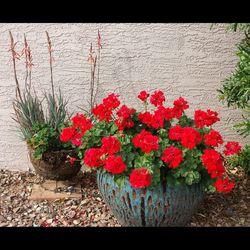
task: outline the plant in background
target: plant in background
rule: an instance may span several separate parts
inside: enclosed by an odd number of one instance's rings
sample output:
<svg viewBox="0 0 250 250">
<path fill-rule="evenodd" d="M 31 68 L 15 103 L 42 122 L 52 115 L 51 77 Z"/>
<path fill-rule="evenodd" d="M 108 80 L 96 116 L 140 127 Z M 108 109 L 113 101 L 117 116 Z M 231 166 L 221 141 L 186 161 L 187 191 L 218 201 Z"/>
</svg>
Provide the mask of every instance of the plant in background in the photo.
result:
<svg viewBox="0 0 250 250">
<path fill-rule="evenodd" d="M 98 29 L 97 39 L 97 43 L 96 41 L 97 47 L 97 55 L 95 55 L 95 51 L 93 49 L 92 42 L 90 45 L 89 51 L 88 60 L 87 60 L 90 65 L 90 98 L 88 101 L 89 107 L 87 110 L 83 108 L 79 107 L 77 107 L 83 110 L 84 110 L 85 114 L 89 116 L 93 115 L 91 113 L 92 108 L 95 106 L 96 102 L 96 96 L 98 91 L 99 81 L 100 68 L 101 52 L 102 47 L 101 36 L 99 31 Z"/>
<path fill-rule="evenodd" d="M 238 154 L 231 157 L 227 159 L 228 164 L 235 168 L 236 166 L 236 168 L 240 166 L 242 168 L 246 171 L 246 173 L 250 174 L 250 145 L 246 145 Z"/>
<path fill-rule="evenodd" d="M 73 118 L 70 126 L 63 129 L 60 137 L 62 142 L 73 145 L 77 148 L 78 156 L 87 167 L 112 174 L 116 182 L 120 187 L 127 178 L 133 188 L 144 188 L 150 186 L 156 186 L 163 182 L 178 184 L 192 185 L 199 182 L 206 191 L 230 192 L 235 185 L 227 178 L 222 155 L 215 148 L 224 143 L 219 132 L 210 127 L 219 120 L 217 112 L 210 110 L 196 110 L 193 118 L 186 117 L 185 110 L 189 108 L 188 102 L 182 97 L 174 101 L 172 107 L 164 107 L 165 97 L 163 91 L 155 91 L 151 95 L 145 91 L 141 91 L 138 97 L 142 102 L 145 110 L 141 112 L 120 103 L 119 95 L 112 93 L 92 109 L 93 119 L 86 118 L 83 114 L 78 114 Z M 241 148 L 237 142 L 231 142 L 226 145 L 225 154 L 238 154 Z"/>
<path fill-rule="evenodd" d="M 34 133 L 32 128 L 37 124 L 43 124 L 45 121 L 44 115 L 41 103 L 36 94 L 31 92 L 31 73 L 33 64 L 32 61 L 32 57 L 30 47 L 27 42 L 25 34 L 24 37 L 24 42 L 25 46 L 21 55 L 17 53 L 15 47 L 17 43 L 15 43 L 11 32 L 9 30 L 10 40 L 11 42 L 10 47 L 10 51 L 12 56 L 13 68 L 14 75 L 16 84 L 16 97 L 13 102 L 13 106 L 15 114 L 14 120 L 18 123 L 24 140 L 28 140 L 32 137 Z M 16 66 L 16 60 L 20 60 L 22 54 L 25 54 L 25 64 L 26 72 L 25 85 L 23 93 L 21 91 L 17 75 Z M 27 81 L 29 76 L 29 82 Z"/>
<path fill-rule="evenodd" d="M 225 80 L 222 87 L 219 91 L 219 99 L 224 102 L 226 102 L 228 107 L 233 107 L 241 109 L 244 113 L 242 116 L 242 121 L 241 121 L 234 125 L 234 128 L 241 136 L 246 137 L 250 135 L 250 107 L 249 103 L 250 99 L 250 23 L 233 23 L 228 25 L 228 29 L 235 31 L 240 30 L 244 30 L 245 36 L 237 46 L 237 55 L 239 58 L 239 60 L 232 75 Z M 231 165 L 235 166 L 239 164 L 238 166 L 242 167 L 249 172 L 249 158 L 249 146 L 246 146 L 241 152 L 238 156 L 231 157 L 233 159 L 228 161 Z"/>
<path fill-rule="evenodd" d="M 41 159 L 44 152 L 64 149 L 65 145 L 61 143 L 59 137 L 62 129 L 68 120 L 66 107 L 67 103 L 64 99 L 59 88 L 59 94 L 55 95 L 53 79 L 53 71 L 52 64 L 53 62 L 51 41 L 48 32 L 46 32 L 48 45 L 51 79 L 51 87 L 52 93 L 45 92 L 44 96 L 47 101 L 47 109 L 46 116 L 44 109 L 43 111 L 42 103 L 37 96 L 35 88 L 32 84 L 32 66 L 33 66 L 31 49 L 24 34 L 24 48 L 19 56 L 15 49 L 16 43 L 15 44 L 11 31 L 10 33 L 11 46 L 10 50 L 12 54 L 13 67 L 16 85 L 16 97 L 13 103 L 15 114 L 14 120 L 18 123 L 24 139 L 30 148 L 34 149 L 34 157 L 37 159 Z M 16 67 L 16 60 L 21 58 L 22 55 L 25 55 L 25 69 L 26 67 L 25 83 L 23 91 L 21 90 L 17 76 Z"/>
<path fill-rule="evenodd" d="M 249 32 L 250 28 L 250 23 L 230 23 L 228 26 L 228 30 L 237 31 L 238 29 L 241 30 L 248 32 Z"/>
</svg>

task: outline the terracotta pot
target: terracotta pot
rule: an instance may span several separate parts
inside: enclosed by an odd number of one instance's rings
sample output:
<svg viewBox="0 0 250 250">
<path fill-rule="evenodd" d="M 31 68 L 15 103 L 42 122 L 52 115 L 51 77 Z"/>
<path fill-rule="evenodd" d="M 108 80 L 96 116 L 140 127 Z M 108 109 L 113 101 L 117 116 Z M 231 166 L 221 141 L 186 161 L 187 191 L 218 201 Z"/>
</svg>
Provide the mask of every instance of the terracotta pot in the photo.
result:
<svg viewBox="0 0 250 250">
<path fill-rule="evenodd" d="M 200 185 L 196 184 L 190 186 L 186 185 L 172 186 L 160 184 L 158 187 L 150 187 L 142 189 L 138 189 L 132 188 L 128 180 L 125 181 L 125 185 L 120 189 L 114 181 L 113 175 L 98 170 L 97 175 L 97 182 L 99 190 L 110 209 L 122 226 L 151 226 L 155 227 L 164 226 L 184 226 L 192 217 L 203 201 L 205 194 L 201 189 Z"/>
<path fill-rule="evenodd" d="M 42 176 L 46 179 L 57 180 L 66 180 L 71 178 L 77 175 L 81 168 L 81 165 L 79 161 L 75 161 L 72 165 L 68 162 L 67 156 L 69 155 L 72 157 L 76 157 L 75 152 L 71 150 L 49 151 L 45 152 L 41 160 L 38 160 L 34 158 L 34 150 L 30 149 L 29 149 L 29 153 L 31 162 L 35 170 L 38 174 Z"/>
</svg>

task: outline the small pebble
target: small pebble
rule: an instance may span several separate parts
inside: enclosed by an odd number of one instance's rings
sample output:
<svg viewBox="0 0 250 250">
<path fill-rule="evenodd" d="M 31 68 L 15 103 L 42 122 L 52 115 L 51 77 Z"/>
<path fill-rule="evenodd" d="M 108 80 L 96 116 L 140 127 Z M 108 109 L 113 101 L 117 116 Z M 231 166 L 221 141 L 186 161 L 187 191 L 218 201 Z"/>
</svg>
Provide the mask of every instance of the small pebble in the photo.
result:
<svg viewBox="0 0 250 250">
<path fill-rule="evenodd" d="M 53 222 L 53 219 L 47 219 L 46 222 L 50 224 Z"/>
<path fill-rule="evenodd" d="M 74 220 L 73 223 L 75 225 L 77 225 L 81 222 L 78 220 Z"/>
</svg>

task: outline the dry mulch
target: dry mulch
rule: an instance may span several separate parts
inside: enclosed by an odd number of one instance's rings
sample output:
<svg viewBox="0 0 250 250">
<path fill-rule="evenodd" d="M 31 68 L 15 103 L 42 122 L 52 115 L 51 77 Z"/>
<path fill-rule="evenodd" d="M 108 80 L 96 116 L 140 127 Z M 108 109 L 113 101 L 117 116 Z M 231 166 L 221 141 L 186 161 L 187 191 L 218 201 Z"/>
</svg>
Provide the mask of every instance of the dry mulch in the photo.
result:
<svg viewBox="0 0 250 250">
<path fill-rule="evenodd" d="M 45 180 L 31 172 L 13 172 L 5 170 L 0 170 L 0 227 L 14 227 L 19 226 L 48 227 L 65 226 L 70 227 L 74 226 L 93 227 L 115 226 L 119 227 L 120 225 L 110 211 L 103 201 L 97 189 L 95 173 L 81 173 L 75 178 L 79 178 L 82 184 L 82 199 L 56 200 L 52 202 L 46 201 L 32 201 L 28 200 L 34 183 L 41 183 Z M 226 195 L 216 194 L 211 194 L 207 196 L 202 206 L 187 226 L 189 227 L 200 226 L 250 226 L 250 186 L 249 177 L 242 172 L 234 169 L 228 174 L 236 181 L 236 187 L 232 193 Z"/>
<path fill-rule="evenodd" d="M 200 226 L 204 227 L 208 226 L 221 227 L 250 227 L 250 185 L 249 176 L 241 170 L 234 168 L 236 169 L 227 169 L 228 176 L 233 180 L 235 184 L 235 188 L 231 193 L 227 194 L 222 194 L 216 193 L 207 195 L 207 196 L 203 204 L 197 213 L 193 216 L 192 220 L 189 224 L 189 226 Z"/>
</svg>

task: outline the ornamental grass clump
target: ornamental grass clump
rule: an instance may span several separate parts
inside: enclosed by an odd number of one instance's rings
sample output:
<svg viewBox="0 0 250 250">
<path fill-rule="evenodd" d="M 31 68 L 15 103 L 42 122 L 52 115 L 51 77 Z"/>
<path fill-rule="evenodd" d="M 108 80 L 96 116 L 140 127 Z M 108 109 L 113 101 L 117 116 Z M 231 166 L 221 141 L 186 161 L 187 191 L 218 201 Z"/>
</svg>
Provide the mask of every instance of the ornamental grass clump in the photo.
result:
<svg viewBox="0 0 250 250">
<path fill-rule="evenodd" d="M 175 100 L 172 106 L 165 106 L 166 97 L 162 91 L 155 91 L 151 94 L 141 90 L 138 96 L 143 105 L 144 111 L 139 111 L 120 103 L 119 95 L 112 93 L 92 109 L 93 119 L 88 118 L 81 114 L 77 114 L 72 120 L 72 124 L 68 127 L 63 129 L 60 137 L 63 142 L 75 146 L 82 164 L 92 169 L 97 169 L 113 175 L 115 181 L 121 187 L 127 178 L 133 188 L 143 188 L 156 186 L 163 182 L 175 185 L 181 184 L 190 185 L 198 183 L 207 191 L 213 192 L 217 191 L 226 193 L 231 191 L 235 185 L 227 177 L 223 161 L 224 157 L 216 148 L 224 143 L 223 139 L 219 132 L 210 127 L 220 120 L 218 113 L 209 109 L 205 111 L 197 109 L 194 113 L 193 118 L 189 118 L 185 113 L 189 106 L 187 101 L 182 97 Z M 237 142 L 230 142 L 226 144 L 225 155 L 234 155 L 239 153 L 241 148 Z"/>
</svg>

